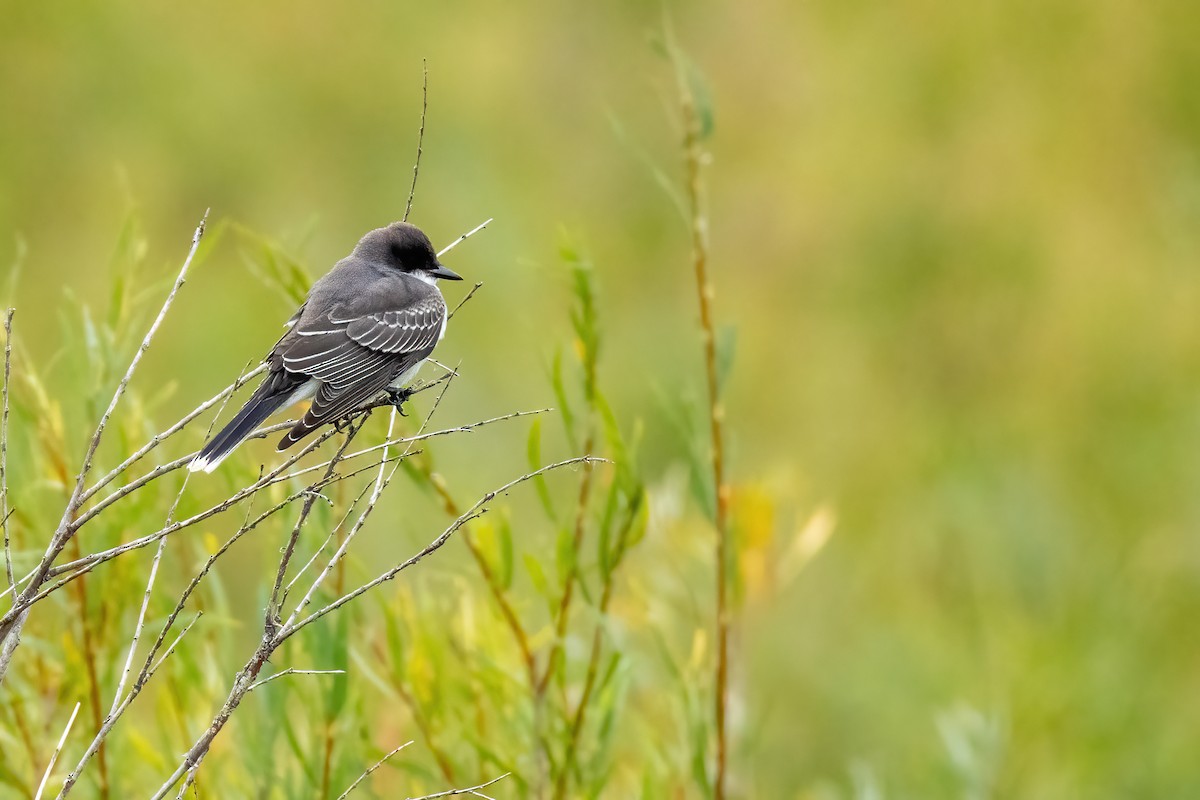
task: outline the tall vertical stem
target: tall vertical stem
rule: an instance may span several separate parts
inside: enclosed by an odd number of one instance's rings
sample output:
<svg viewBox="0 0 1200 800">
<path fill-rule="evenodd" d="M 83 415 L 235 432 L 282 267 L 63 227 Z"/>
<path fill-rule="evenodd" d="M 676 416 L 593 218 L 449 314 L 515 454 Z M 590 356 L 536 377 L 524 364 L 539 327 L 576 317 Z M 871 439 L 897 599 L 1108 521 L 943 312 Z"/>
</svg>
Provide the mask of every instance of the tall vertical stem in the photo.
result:
<svg viewBox="0 0 1200 800">
<path fill-rule="evenodd" d="M 708 220 L 704 208 L 702 168 L 705 154 L 701 141 L 701 125 L 692 93 L 681 75 L 681 90 L 684 127 L 684 158 L 686 171 L 693 269 L 698 296 L 709 409 L 713 480 L 715 495 L 714 525 L 715 529 L 717 655 L 715 681 L 716 764 L 714 782 L 714 797 L 718 800 L 725 798 L 727 766 L 727 724 L 730 615 L 728 605 L 728 577 L 729 543 L 728 516 L 730 492 L 726 479 L 723 427 L 724 409 L 719 393 L 716 342 L 712 308 L 715 292 L 708 273 Z"/>
</svg>

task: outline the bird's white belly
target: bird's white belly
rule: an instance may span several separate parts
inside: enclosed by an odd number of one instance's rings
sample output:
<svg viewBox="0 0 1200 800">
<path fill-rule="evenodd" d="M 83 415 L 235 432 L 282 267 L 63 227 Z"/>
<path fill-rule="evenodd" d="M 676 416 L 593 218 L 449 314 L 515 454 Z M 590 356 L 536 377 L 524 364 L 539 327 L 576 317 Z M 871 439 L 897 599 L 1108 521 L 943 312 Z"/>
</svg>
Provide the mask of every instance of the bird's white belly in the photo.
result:
<svg viewBox="0 0 1200 800">
<path fill-rule="evenodd" d="M 301 402 L 311 400 L 315 395 L 320 385 L 319 380 L 309 379 L 294 390 L 282 407 L 288 407 Z M 425 361 L 423 360 L 401 374 L 389 384 L 389 389 L 399 389 L 403 388 L 413 381 Z"/>
<path fill-rule="evenodd" d="M 412 381 L 416 376 L 424 362 L 424 359 L 398 376 L 389 386 L 389 388 L 396 389 L 401 389 Z"/>
</svg>

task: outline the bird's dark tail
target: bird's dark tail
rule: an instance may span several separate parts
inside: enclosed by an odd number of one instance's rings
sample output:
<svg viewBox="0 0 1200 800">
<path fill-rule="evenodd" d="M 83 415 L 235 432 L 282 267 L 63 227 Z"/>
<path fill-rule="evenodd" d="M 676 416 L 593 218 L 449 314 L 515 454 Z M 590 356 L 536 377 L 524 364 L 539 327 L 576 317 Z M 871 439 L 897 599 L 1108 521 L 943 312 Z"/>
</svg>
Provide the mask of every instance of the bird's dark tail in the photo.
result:
<svg viewBox="0 0 1200 800">
<path fill-rule="evenodd" d="M 189 469 L 194 472 L 199 471 L 210 473 L 250 434 L 273 413 L 289 402 L 295 387 L 284 388 L 273 385 L 277 383 L 268 378 L 255 392 L 242 408 L 227 425 L 208 442 L 189 464 Z"/>
</svg>

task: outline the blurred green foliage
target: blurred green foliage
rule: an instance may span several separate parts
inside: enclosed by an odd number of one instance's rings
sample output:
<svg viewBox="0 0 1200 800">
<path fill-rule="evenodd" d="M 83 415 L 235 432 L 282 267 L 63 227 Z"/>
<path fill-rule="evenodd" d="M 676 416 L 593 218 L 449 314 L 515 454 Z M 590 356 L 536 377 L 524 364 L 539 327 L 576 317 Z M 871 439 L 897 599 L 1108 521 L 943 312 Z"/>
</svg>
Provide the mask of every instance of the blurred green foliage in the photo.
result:
<svg viewBox="0 0 1200 800">
<path fill-rule="evenodd" d="M 1186 3 L 1040 2 L 961 4 L 701 0 L 671 9 L 675 33 L 707 78 L 714 111 L 709 179 L 718 317 L 736 330 L 737 355 L 727 382 L 739 555 L 734 774 L 741 793 L 764 797 L 1190 796 L 1197 793 L 1193 623 L 1200 606 L 1200 273 L 1200 10 Z M 685 229 L 668 193 L 680 173 L 671 73 L 652 45 L 662 27 L 656 4 L 463 3 L 417 7 L 379 2 L 153 6 L 124 1 L 3 5 L 0 48 L 0 270 L 22 270 L 15 284 L 19 378 L 12 459 L 40 470 L 16 474 L 19 543 L 35 551 L 93 425 L 206 206 L 220 225 L 137 379 L 136 409 L 103 445 L 110 462 L 215 391 L 273 342 L 301 284 L 346 253 L 362 232 L 402 215 L 420 106 L 421 57 L 430 63 L 430 118 L 413 219 L 443 244 L 491 215 L 497 221 L 446 262 L 486 286 L 453 322 L 438 357 L 462 368 L 442 419 L 464 421 L 547 404 L 566 409 L 553 390 L 576 370 L 570 271 L 558 255 L 565 225 L 590 263 L 603 334 L 596 430 L 642 431 L 636 457 L 649 508 L 647 535 L 629 555 L 600 702 L 632 712 L 594 718 L 584 780 L 612 780 L 610 796 L 700 793 L 707 736 L 711 612 L 710 541 L 687 465 L 704 456 L 701 369 Z M 248 795 L 311 796 L 333 728 L 332 784 L 343 783 L 426 722 L 467 779 L 505 764 L 533 724 L 490 716 L 468 739 L 455 715 L 515 689 L 492 686 L 519 665 L 464 542 L 455 540 L 381 607 L 326 627 L 306 645 L 317 668 L 346 663 L 354 679 L 279 680 L 252 697 L 217 757 Z M 109 769 L 159 772 L 207 720 L 253 630 L 276 540 L 247 540 L 204 592 L 205 647 L 186 648 L 142 712 L 155 720 L 113 739 Z M 32 621 L 27 648 L 44 651 L 44 691 L 0 711 L 0 765 L 23 786 L 45 761 L 72 704 L 88 691 L 80 627 Z M 477 537 L 524 614 L 535 615 L 554 586 L 558 539 L 534 488 Z M 458 497 L 469 499 L 524 469 L 530 429 L 519 425 L 437 443 L 437 466 Z M 444 523 L 440 504 L 416 481 L 395 488 L 361 558 L 396 560 Z M 430 748 L 413 746 L 377 775 L 378 794 L 448 788 Z M 144 574 L 148 553 L 89 578 L 86 604 Z M 226 531 L 217 529 L 184 539 L 169 569 L 185 575 Z M 96 621 L 100 638 L 124 630 L 140 599 L 134 588 Z M 538 446 L 547 460 L 571 448 L 548 417 Z M 573 482 L 556 476 L 542 495 L 567 510 Z M 579 669 L 591 633 L 567 644 L 567 669 Z M 167 487 L 129 515 L 160 513 L 174 495 Z M 96 665 L 111 692 L 118 647 Z M 82 546 L 99 549 L 127 533 L 106 528 Z M 232 487 L 236 468 L 213 475 L 211 491 Z M 467 664 L 444 682 L 432 665 Z M 241 469 L 270 456 L 252 445 Z"/>
</svg>

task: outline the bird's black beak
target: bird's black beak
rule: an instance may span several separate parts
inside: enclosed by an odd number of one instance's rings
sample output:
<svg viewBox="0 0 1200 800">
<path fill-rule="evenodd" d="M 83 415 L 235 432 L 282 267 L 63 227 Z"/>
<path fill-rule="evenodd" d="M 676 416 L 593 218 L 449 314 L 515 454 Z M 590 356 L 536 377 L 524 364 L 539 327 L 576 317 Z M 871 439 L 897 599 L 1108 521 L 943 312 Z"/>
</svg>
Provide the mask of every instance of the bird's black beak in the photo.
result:
<svg viewBox="0 0 1200 800">
<path fill-rule="evenodd" d="M 429 274 L 436 278 L 450 280 L 463 280 L 462 276 L 459 275 L 443 265 L 439 263 L 435 269 L 429 271 Z"/>
</svg>

